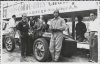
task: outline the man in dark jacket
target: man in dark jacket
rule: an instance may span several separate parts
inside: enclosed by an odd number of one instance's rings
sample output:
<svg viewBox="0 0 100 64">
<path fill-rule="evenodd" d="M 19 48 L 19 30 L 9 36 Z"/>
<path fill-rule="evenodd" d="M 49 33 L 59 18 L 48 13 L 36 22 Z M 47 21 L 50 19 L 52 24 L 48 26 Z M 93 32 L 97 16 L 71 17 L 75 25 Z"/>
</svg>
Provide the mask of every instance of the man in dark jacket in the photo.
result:
<svg viewBox="0 0 100 64">
<path fill-rule="evenodd" d="M 25 14 L 23 14 L 22 17 L 21 23 L 20 21 L 17 27 L 17 28 L 20 32 L 21 36 L 20 34 L 21 40 L 21 54 L 22 58 L 25 58 L 28 50 L 27 47 L 28 49 L 28 31 L 29 27 L 27 15 Z"/>
<path fill-rule="evenodd" d="M 28 54 L 26 55 L 30 56 L 33 55 L 33 47 L 34 35 L 32 35 L 33 30 L 34 32 L 33 28 L 34 30 L 35 21 L 33 17 L 30 17 L 29 22 L 29 27 L 30 25 L 29 34 L 30 32 L 29 36 L 28 47 Z"/>
<path fill-rule="evenodd" d="M 34 26 L 35 22 L 34 17 L 30 17 L 29 22 L 30 28 Z"/>
<path fill-rule="evenodd" d="M 84 17 L 79 16 L 77 17 L 78 19 L 78 23 L 76 25 L 76 39 L 81 42 L 85 39 L 84 35 L 87 29 L 86 30 L 86 25 L 82 22 L 83 18 Z"/>
</svg>

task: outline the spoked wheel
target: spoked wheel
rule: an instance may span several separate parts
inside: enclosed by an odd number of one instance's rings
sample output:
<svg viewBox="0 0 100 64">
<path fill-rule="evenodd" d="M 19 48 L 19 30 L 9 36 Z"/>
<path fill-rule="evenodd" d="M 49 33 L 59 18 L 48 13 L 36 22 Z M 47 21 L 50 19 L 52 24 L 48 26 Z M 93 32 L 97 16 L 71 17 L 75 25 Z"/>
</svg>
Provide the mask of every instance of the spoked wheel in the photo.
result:
<svg viewBox="0 0 100 64">
<path fill-rule="evenodd" d="M 40 38 L 36 40 L 33 46 L 33 48 L 34 52 L 33 52 L 36 60 L 43 62 L 47 60 L 49 56 L 49 49 L 47 41 L 43 38 Z"/>
<path fill-rule="evenodd" d="M 5 47 L 8 52 L 12 52 L 15 48 L 15 43 L 14 38 L 13 38 L 9 36 L 10 37 L 6 37 L 5 42 Z"/>
<path fill-rule="evenodd" d="M 44 50 L 45 52 L 44 47 L 42 42 L 37 42 L 35 48 L 35 53 L 36 51 L 35 55 L 37 56 L 37 59 L 42 59 L 44 56 Z"/>
</svg>

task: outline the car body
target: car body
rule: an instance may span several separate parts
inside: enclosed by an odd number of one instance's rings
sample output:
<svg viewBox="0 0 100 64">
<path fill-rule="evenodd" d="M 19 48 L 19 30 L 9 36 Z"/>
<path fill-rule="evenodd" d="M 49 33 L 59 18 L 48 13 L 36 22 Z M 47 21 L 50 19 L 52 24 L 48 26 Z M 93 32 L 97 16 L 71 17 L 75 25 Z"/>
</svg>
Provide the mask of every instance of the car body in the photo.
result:
<svg viewBox="0 0 100 64">
<path fill-rule="evenodd" d="M 28 35 L 30 36 L 28 37 L 31 37 L 33 44 L 33 53 L 36 60 L 43 62 L 43 61 L 47 61 L 51 56 L 50 57 L 49 47 L 51 35 L 52 33 L 49 31 L 42 32 L 42 34 L 40 35 L 35 34 L 34 36 L 34 32 L 33 34 L 34 30 L 30 30 L 29 34 L 30 32 L 32 33 Z M 13 52 L 14 48 L 15 50 L 15 45 L 18 45 L 20 49 L 20 45 L 21 41 L 20 38 L 20 34 L 19 30 L 16 30 L 10 33 L 7 32 L 9 31 L 3 30 L 3 35 L 2 33 L 3 39 L 3 44 L 7 51 L 9 52 Z M 62 46 L 61 52 L 61 56 L 68 57 L 72 56 L 76 53 L 74 52 L 77 52 L 78 45 L 77 47 L 78 44 L 73 38 L 67 35 L 64 35 Z M 94 40 L 97 41 L 96 39 L 98 38 L 96 36 Z M 14 37 L 11 35 L 16 35 Z M 43 54 L 40 52 L 45 52 Z M 94 34 L 97 36 L 97 33 Z M 4 23 L 7 24 L 7 22 Z"/>
<path fill-rule="evenodd" d="M 35 56 L 36 60 L 41 61 L 48 61 L 46 60 L 50 57 L 49 46 L 51 35 L 51 33 L 49 32 L 43 32 L 41 36 L 37 36 L 33 41 L 33 48 L 34 58 Z M 4 36 L 3 41 L 5 42 L 3 42 L 7 51 L 10 52 L 12 52 L 14 49 L 16 44 L 18 44 L 20 47 L 20 42 L 21 44 L 20 40 L 19 33 L 17 29 L 15 33 L 13 32 L 7 34 L 3 34 L 3 38 Z M 77 43 L 74 39 L 70 38 L 72 37 L 64 36 L 62 47 L 61 54 L 63 56 L 68 56 L 66 57 L 71 56 L 74 54 L 74 52 L 78 51 L 76 50 L 77 48 Z M 42 48 L 43 49 L 45 50 L 43 51 L 42 52 L 44 52 L 43 57 L 42 55 L 40 56 L 38 55 L 42 53 L 41 52 Z M 32 39 L 34 37 L 32 33 L 31 35 L 29 35 Z M 12 36 L 12 34 L 15 34 L 15 37 Z M 37 51 L 39 51 L 40 53 L 38 53 L 37 55 Z M 37 47 L 35 46 L 40 45 Z M 42 43 L 41 44 L 41 45 L 38 44 Z"/>
<path fill-rule="evenodd" d="M 29 34 L 29 38 L 30 36 L 32 40 L 33 38 L 32 43 L 33 41 L 33 52 L 35 59 L 41 62 L 48 61 L 46 60 L 50 59 L 51 56 L 50 55 L 49 47 L 51 35 L 53 33 L 46 31 L 48 32 L 43 32 L 42 34 L 37 36 L 37 34 L 33 35 L 32 31 L 33 33 L 33 29 L 31 32 L 30 30 L 31 34 Z M 3 45 L 5 45 L 6 50 L 9 52 L 13 52 L 13 51 L 15 48 L 16 43 L 19 47 L 20 49 L 20 42 L 21 44 L 20 37 L 20 32 L 17 30 L 13 32 L 9 33 L 7 33 L 4 29 L 3 31 L 3 36 L 2 34 L 3 38 Z M 61 52 L 61 56 L 68 57 L 72 56 L 76 53 L 74 52 L 77 52 L 77 42 L 71 37 L 67 35 L 64 35 L 62 46 Z M 96 36 L 94 40 L 97 41 L 97 33 L 95 34 Z M 12 34 L 16 34 L 15 35 L 13 38 Z M 43 53 L 44 54 L 41 53 L 42 51 Z M 35 35 L 35 39 L 34 37 Z"/>
</svg>

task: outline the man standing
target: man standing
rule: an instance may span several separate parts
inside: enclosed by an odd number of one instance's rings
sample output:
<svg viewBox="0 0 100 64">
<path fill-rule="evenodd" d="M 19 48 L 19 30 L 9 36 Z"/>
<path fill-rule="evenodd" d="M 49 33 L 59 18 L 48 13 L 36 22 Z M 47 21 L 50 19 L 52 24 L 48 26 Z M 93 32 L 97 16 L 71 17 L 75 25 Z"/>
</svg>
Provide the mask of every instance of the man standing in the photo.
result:
<svg viewBox="0 0 100 64">
<path fill-rule="evenodd" d="M 97 19 L 95 14 L 94 13 L 90 13 L 90 19 L 93 21 L 90 21 L 89 28 L 90 37 L 89 37 L 90 51 L 90 60 L 88 61 L 93 62 L 97 62 L 98 60 L 98 43 L 95 41 L 94 40 L 96 31 L 97 33 L 100 28 L 97 26 L 99 26 L 99 22 L 98 19 Z"/>
<path fill-rule="evenodd" d="M 49 27 L 52 33 L 50 43 L 50 47 L 49 47 L 52 58 L 52 61 L 56 62 L 57 61 L 58 61 L 60 54 L 62 45 L 63 35 L 63 31 L 65 30 L 66 26 L 64 19 L 59 16 L 59 10 L 55 10 L 54 13 L 54 17 L 50 22 L 50 26 Z"/>
<path fill-rule="evenodd" d="M 16 15 L 12 15 L 12 18 L 10 19 L 6 29 L 7 32 L 12 33 L 13 33 L 13 38 L 15 36 L 15 32 L 16 22 Z"/>
<path fill-rule="evenodd" d="M 83 18 L 84 17 L 79 16 L 77 17 L 78 19 L 78 23 L 76 25 L 76 39 L 80 42 L 81 42 L 85 39 L 84 35 L 87 29 L 86 30 L 86 25 L 82 22 Z"/>
<path fill-rule="evenodd" d="M 35 22 L 34 18 L 33 20 L 34 17 L 30 17 L 29 24 L 30 28 L 32 28 L 34 26 Z"/>
<path fill-rule="evenodd" d="M 35 21 L 32 16 L 31 18 L 30 16 L 29 23 L 29 28 L 30 26 L 29 32 L 30 34 L 28 44 L 28 51 L 27 55 L 30 56 L 33 54 L 33 41 L 35 36 L 32 35 L 34 24 L 35 26 Z"/>
<path fill-rule="evenodd" d="M 39 21 L 42 25 L 42 29 L 40 29 L 44 32 L 45 32 L 46 24 L 45 20 L 44 22 L 44 18 L 41 14 L 40 16 Z"/>
<path fill-rule="evenodd" d="M 66 24 L 66 28 L 63 32 L 64 35 L 71 36 L 69 29 L 69 25 L 67 23 L 67 19 L 64 19 Z"/>
<path fill-rule="evenodd" d="M 45 23 L 45 22 L 42 15 L 41 14 L 39 19 L 41 23 L 42 22 L 44 25 Z"/>
<path fill-rule="evenodd" d="M 27 50 L 28 46 L 28 31 L 29 27 L 27 15 L 25 14 L 23 14 L 22 17 L 21 23 L 20 21 L 17 27 L 17 28 L 20 32 L 21 36 L 20 34 L 21 40 L 21 53 L 22 59 L 20 60 L 23 60 L 26 56 L 28 49 Z"/>
</svg>

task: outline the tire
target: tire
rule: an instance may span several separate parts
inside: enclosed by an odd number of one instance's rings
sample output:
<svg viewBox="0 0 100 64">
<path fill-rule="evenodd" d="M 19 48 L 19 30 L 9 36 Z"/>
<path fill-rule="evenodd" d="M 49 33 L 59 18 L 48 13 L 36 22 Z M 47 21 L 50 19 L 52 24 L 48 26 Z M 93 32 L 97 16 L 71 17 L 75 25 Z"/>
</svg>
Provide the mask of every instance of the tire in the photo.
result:
<svg viewBox="0 0 100 64">
<path fill-rule="evenodd" d="M 34 57 L 35 57 L 35 59 L 40 62 L 46 62 L 49 58 L 50 57 L 49 48 L 47 41 L 44 38 L 39 38 L 39 39 L 35 40 L 34 45 L 33 45 L 33 53 L 34 53 Z M 42 54 L 39 53 L 42 52 Z M 40 49 L 42 50 L 40 51 Z M 41 44 L 39 45 L 39 44 Z M 44 54 L 42 55 L 42 54 Z M 40 45 L 41 45 L 41 46 Z M 37 47 L 36 47 L 37 46 Z M 44 49 L 44 50 L 43 50 Z"/>
<path fill-rule="evenodd" d="M 12 52 L 15 48 L 15 41 L 13 37 L 9 36 L 8 35 L 5 39 L 5 47 L 8 52 Z M 9 43 L 9 41 L 10 41 L 10 42 Z"/>
</svg>

